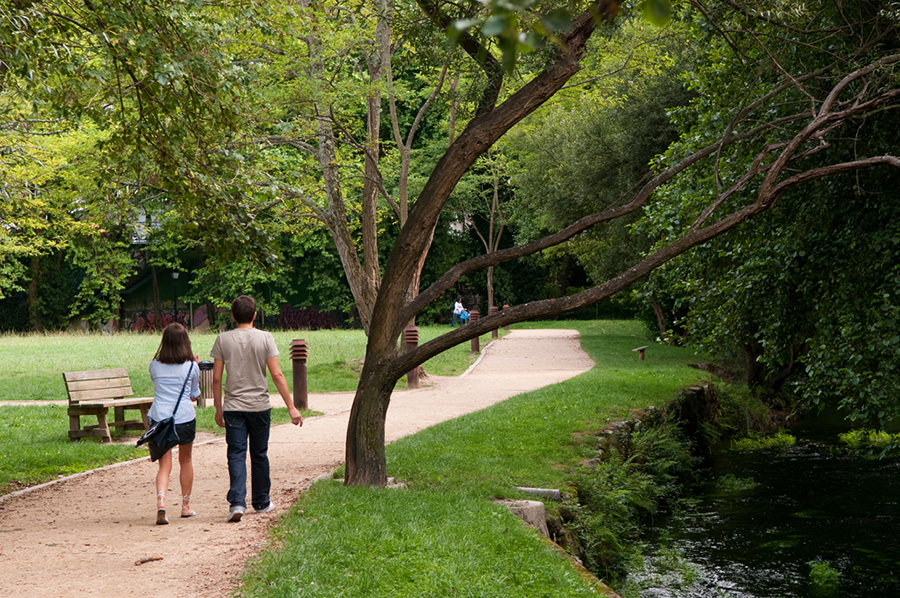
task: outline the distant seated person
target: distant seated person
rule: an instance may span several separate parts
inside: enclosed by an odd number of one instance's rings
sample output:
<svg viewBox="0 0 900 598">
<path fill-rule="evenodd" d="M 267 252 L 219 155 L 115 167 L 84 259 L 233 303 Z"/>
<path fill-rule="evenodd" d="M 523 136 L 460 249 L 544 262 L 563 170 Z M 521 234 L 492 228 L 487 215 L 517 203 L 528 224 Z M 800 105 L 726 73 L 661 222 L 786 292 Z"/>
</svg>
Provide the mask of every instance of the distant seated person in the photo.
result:
<svg viewBox="0 0 900 598">
<path fill-rule="evenodd" d="M 453 309 L 453 316 L 451 324 L 451 328 L 455 327 L 458 321 L 462 326 L 461 315 L 464 311 L 464 307 L 462 303 L 461 297 L 457 297 Z"/>
<path fill-rule="evenodd" d="M 459 315 L 460 326 L 461 325 L 466 324 L 468 323 L 470 318 L 469 313 L 467 310 L 463 310 Z"/>
</svg>

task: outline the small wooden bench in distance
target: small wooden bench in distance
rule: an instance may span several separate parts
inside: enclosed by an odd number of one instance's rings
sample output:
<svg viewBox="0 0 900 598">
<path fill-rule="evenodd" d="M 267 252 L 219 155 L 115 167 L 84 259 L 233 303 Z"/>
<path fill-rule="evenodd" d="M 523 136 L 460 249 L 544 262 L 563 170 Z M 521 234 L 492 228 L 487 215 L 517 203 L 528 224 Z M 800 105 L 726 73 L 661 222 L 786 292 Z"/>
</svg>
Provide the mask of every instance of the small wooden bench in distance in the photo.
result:
<svg viewBox="0 0 900 598">
<path fill-rule="evenodd" d="M 68 434 L 71 441 L 84 437 L 100 437 L 103 442 L 111 442 L 109 426 L 120 426 L 129 430 L 146 430 L 149 426 L 148 412 L 154 397 L 142 398 L 134 398 L 130 380 L 126 368 L 63 373 L 69 402 L 68 411 L 70 426 Z M 141 419 L 125 420 L 125 410 L 139 410 Z M 97 425 L 81 425 L 81 416 L 96 416 Z M 108 411 L 113 408 L 113 421 L 107 421 Z"/>
</svg>

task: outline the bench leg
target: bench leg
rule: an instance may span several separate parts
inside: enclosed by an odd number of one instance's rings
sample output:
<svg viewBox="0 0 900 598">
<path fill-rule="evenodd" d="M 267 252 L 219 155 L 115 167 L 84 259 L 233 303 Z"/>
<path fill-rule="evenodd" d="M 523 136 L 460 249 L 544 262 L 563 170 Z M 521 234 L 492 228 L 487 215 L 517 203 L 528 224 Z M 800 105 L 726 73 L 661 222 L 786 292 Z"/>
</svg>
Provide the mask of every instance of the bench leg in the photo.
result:
<svg viewBox="0 0 900 598">
<path fill-rule="evenodd" d="M 86 437 L 100 437 L 102 442 L 111 442 L 111 436 L 107 420 L 108 408 L 95 407 L 81 408 L 75 407 L 69 409 L 69 414 L 70 427 L 68 435 L 71 440 L 76 440 Z M 81 416 L 97 417 L 98 425 L 85 425 L 83 428 L 80 421 Z"/>
<path fill-rule="evenodd" d="M 140 410 L 141 416 L 145 430 L 148 430 L 150 426 L 150 421 L 148 415 L 149 410 L 151 405 L 145 404 L 139 406 Z"/>
<path fill-rule="evenodd" d="M 69 414 L 69 420 L 70 426 L 68 435 L 71 440 L 77 440 L 82 436 L 81 432 L 81 428 L 80 415 L 73 415 Z"/>
<path fill-rule="evenodd" d="M 101 442 L 108 443 L 106 442 L 111 442 L 111 436 L 109 428 L 107 421 L 107 411 L 105 408 L 102 413 L 97 413 L 98 424 L 98 428 L 103 431 L 104 435 L 101 438 Z"/>
</svg>

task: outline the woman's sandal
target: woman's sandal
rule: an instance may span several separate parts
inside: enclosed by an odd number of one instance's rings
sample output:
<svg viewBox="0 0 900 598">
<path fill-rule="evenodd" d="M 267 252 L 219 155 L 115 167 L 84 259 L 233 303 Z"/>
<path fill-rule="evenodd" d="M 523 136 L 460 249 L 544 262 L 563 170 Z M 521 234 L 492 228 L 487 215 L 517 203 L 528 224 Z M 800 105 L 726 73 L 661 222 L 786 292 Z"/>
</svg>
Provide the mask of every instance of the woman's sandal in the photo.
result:
<svg viewBox="0 0 900 598">
<path fill-rule="evenodd" d="M 158 492 L 157 495 L 157 509 L 158 507 L 156 525 L 163 525 L 168 524 L 168 520 L 166 516 L 165 505 L 165 492 Z"/>
<path fill-rule="evenodd" d="M 183 501 L 181 512 L 181 518 L 187 518 L 192 517 L 196 515 L 194 511 L 190 509 L 190 495 L 186 495 L 182 497 Z"/>
</svg>

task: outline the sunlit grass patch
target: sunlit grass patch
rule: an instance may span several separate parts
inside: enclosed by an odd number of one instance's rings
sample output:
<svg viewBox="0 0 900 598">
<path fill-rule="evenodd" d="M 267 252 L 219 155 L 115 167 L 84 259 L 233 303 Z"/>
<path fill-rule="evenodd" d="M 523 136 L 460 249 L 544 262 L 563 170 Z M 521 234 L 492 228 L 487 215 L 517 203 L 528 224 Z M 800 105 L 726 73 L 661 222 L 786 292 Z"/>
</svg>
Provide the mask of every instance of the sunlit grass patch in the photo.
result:
<svg viewBox="0 0 900 598">
<path fill-rule="evenodd" d="M 277 545 L 245 573 L 245 587 L 238 595 L 247 598 L 254 596 L 279 597 L 383 596 L 402 597 L 497 596 L 531 598 L 537 596 L 590 596 L 591 588 L 565 559 L 541 541 L 505 509 L 489 502 L 467 498 L 456 493 L 343 487 L 335 482 L 317 483 L 280 521 L 274 536 Z"/>
</svg>

